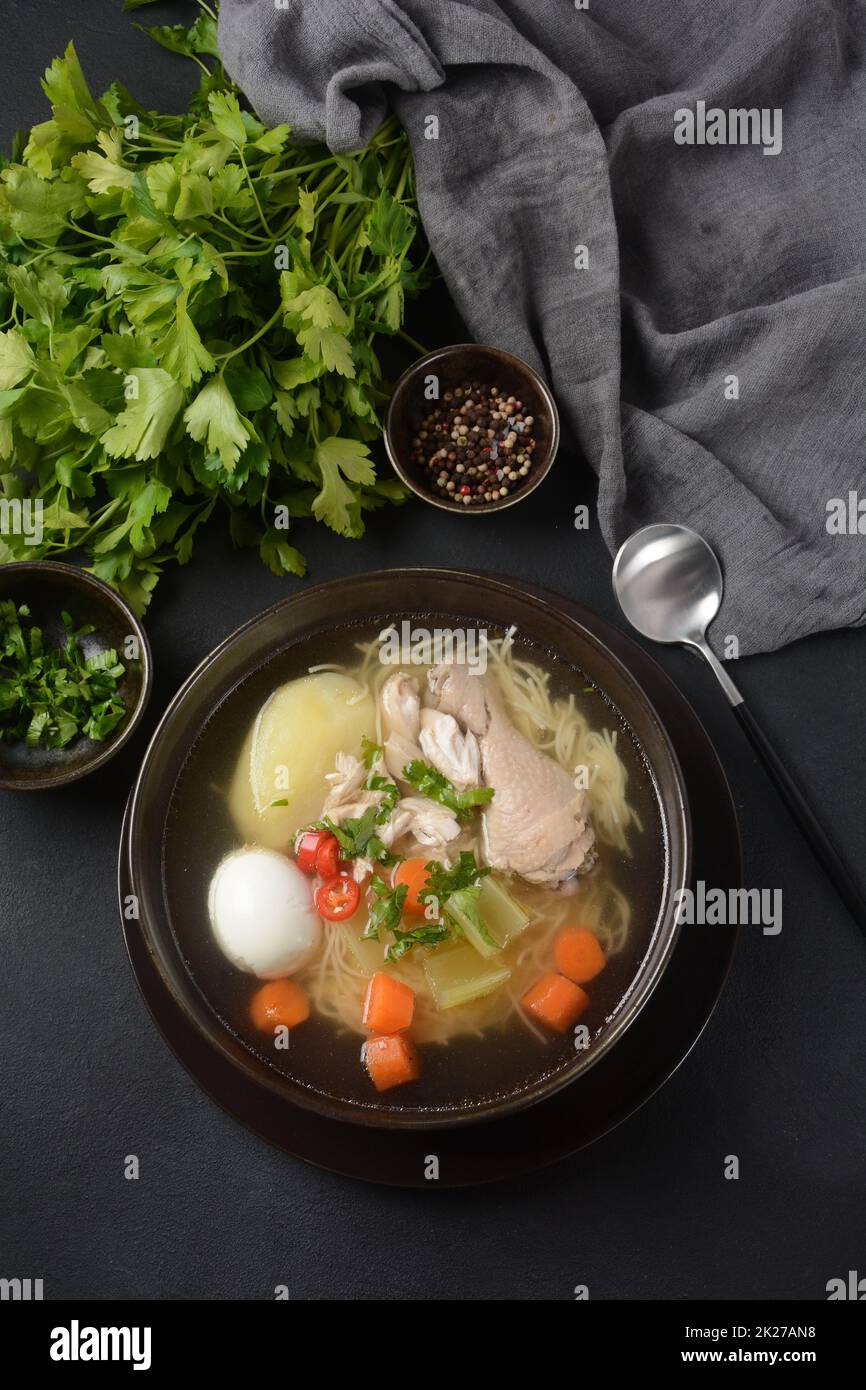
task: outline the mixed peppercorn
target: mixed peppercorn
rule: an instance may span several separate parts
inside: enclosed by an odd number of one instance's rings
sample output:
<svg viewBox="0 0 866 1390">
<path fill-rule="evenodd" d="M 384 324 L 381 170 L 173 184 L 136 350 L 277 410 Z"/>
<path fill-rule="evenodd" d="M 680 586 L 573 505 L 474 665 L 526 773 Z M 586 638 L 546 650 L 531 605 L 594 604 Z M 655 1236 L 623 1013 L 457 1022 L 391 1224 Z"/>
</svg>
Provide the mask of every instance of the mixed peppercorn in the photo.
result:
<svg viewBox="0 0 866 1390">
<path fill-rule="evenodd" d="M 494 386 L 486 386 L 477 381 L 468 381 L 444 392 L 441 402 L 417 420 L 411 439 L 411 460 L 422 472 L 432 490 L 466 506 L 492 503 L 506 497 L 525 481 L 531 471 L 537 442 L 533 435 L 534 417 L 526 412 L 522 401 Z"/>
</svg>

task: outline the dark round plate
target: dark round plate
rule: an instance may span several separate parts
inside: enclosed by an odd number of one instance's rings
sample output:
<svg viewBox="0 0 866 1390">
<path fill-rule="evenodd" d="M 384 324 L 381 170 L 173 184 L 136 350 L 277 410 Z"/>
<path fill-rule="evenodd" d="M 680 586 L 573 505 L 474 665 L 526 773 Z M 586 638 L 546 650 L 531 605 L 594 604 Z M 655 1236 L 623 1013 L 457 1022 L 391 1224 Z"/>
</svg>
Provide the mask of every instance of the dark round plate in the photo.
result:
<svg viewBox="0 0 866 1390">
<path fill-rule="evenodd" d="M 663 1084 L 691 1050 L 712 1012 L 729 969 L 737 934 L 735 927 L 684 928 L 660 982 L 633 1025 L 595 1065 L 561 1090 L 528 1109 L 468 1127 L 423 1132 L 352 1125 L 301 1108 L 268 1087 L 256 1083 L 210 1045 L 175 1002 L 153 961 L 139 923 L 125 918 L 122 904 L 130 890 L 127 872 L 129 815 L 126 809 L 119 860 L 119 890 L 124 933 L 132 967 L 149 1008 L 166 1041 L 196 1081 L 225 1110 L 274 1145 L 317 1166 L 366 1181 L 415 1188 L 468 1186 L 510 1177 L 556 1161 L 586 1147 L 629 1116 Z M 541 590 L 532 589 L 594 631 L 639 680 L 669 731 L 689 792 L 693 831 L 692 879 L 727 889 L 741 884 L 741 847 L 733 802 L 723 770 L 698 717 L 658 665 L 631 640 L 587 610 Z M 429 1159 L 435 1155 L 439 1180 L 430 1182 Z"/>
<path fill-rule="evenodd" d="M 132 893 L 138 900 L 141 926 L 155 962 L 174 997 L 211 1045 L 259 1083 L 276 1090 L 291 1102 L 335 1120 L 394 1128 L 429 1129 L 479 1123 L 534 1103 L 596 1064 L 634 1022 L 665 970 L 677 939 L 676 894 L 690 882 L 691 832 L 685 783 L 664 725 L 633 673 L 606 646 L 597 627 L 565 614 L 558 600 L 531 594 L 513 581 L 473 572 L 418 567 L 361 574 L 306 589 L 257 615 L 222 642 L 195 670 L 168 707 L 149 745 L 132 794 L 127 855 Z M 200 981 L 180 924 L 189 918 L 190 891 L 202 901 L 207 888 L 201 877 L 193 889 L 189 853 L 185 849 L 181 871 L 169 883 L 167 840 L 183 846 L 185 838 L 173 811 L 175 793 L 194 749 L 230 695 L 263 672 L 270 693 L 274 660 L 289 653 L 305 670 L 313 644 L 360 621 L 372 632 L 405 619 L 442 629 L 479 625 L 502 633 L 513 626 L 537 651 L 548 653 L 589 680 L 638 749 L 655 805 L 645 807 L 658 835 L 658 893 L 633 978 L 587 1048 L 569 1048 L 566 1038 L 551 1063 L 538 1057 L 520 1079 L 491 1082 L 485 1064 L 451 1068 L 446 1086 L 431 1097 L 393 1092 L 380 1096 L 333 1084 L 330 1070 L 315 1085 L 292 1067 L 290 1056 L 279 1068 L 248 1044 Z"/>
</svg>

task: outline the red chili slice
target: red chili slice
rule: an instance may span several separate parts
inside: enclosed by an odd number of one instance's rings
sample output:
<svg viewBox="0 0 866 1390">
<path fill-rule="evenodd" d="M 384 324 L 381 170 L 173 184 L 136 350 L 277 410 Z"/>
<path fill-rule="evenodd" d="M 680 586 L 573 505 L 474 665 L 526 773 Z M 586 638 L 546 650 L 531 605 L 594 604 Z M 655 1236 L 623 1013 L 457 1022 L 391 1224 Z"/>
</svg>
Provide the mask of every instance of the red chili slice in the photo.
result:
<svg viewBox="0 0 866 1390">
<path fill-rule="evenodd" d="M 295 850 L 298 867 L 304 872 L 311 874 L 317 872 L 317 856 L 319 851 L 326 842 L 331 841 L 336 845 L 336 838 L 327 831 L 319 830 L 310 830 L 302 833 L 297 840 Z"/>
<path fill-rule="evenodd" d="M 337 874 L 322 883 L 316 891 L 314 900 L 317 912 L 325 919 L 331 921 L 344 921 L 355 913 L 360 900 L 360 887 L 352 878 L 345 874 Z"/>
<path fill-rule="evenodd" d="M 321 842 L 315 855 L 315 872 L 324 879 L 328 879 L 339 873 L 341 868 L 340 851 L 339 843 L 334 835 L 329 834 Z"/>
</svg>

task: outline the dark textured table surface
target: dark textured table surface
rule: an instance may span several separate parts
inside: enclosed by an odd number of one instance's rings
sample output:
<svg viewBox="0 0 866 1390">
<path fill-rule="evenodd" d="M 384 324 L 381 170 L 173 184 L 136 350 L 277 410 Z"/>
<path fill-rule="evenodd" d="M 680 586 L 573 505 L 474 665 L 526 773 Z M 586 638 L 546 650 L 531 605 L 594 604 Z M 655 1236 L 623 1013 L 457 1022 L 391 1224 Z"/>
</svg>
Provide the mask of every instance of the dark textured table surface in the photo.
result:
<svg viewBox="0 0 866 1390">
<path fill-rule="evenodd" d="M 44 1277 L 46 1298 L 269 1298 L 284 1283 L 294 1298 L 568 1299 L 584 1283 L 593 1298 L 824 1298 L 827 1280 L 866 1267 L 866 1004 L 866 944 L 807 852 L 703 667 L 683 653 L 662 651 L 659 659 L 700 712 L 726 766 L 741 819 L 747 884 L 784 892 L 784 927 L 776 938 L 745 928 L 727 988 L 702 1040 L 670 1083 L 642 1111 L 589 1151 L 537 1177 L 473 1192 L 410 1194 L 368 1187 L 316 1171 L 267 1147 L 216 1108 L 196 1087 L 157 1036 L 129 969 L 115 907 L 115 863 L 122 808 L 149 733 L 176 686 L 217 641 L 299 582 L 280 582 L 214 532 L 205 537 L 188 569 L 166 574 L 147 619 L 156 661 L 156 687 L 144 728 L 112 765 L 78 787 L 37 795 L 0 793 L 0 930 L 3 942 L 0 1026 L 0 1276 Z M 548 481 L 525 506 L 472 524 L 416 505 L 403 510 L 398 528 L 379 513 L 362 542 L 349 543 L 311 525 L 298 535 L 314 580 L 407 563 L 467 566 L 529 578 L 562 591 L 618 622 L 610 587 L 610 561 L 596 528 L 582 534 L 570 524 L 574 505 L 592 498 L 591 481 L 567 452 Z M 831 633 L 774 654 L 744 660 L 734 672 L 747 698 L 804 785 L 861 883 L 866 879 L 866 632 Z M 38 76 L 71 37 L 96 88 L 120 78 L 151 105 L 180 109 L 190 81 L 184 64 L 132 30 L 118 3 L 0 0 L 3 42 L 0 138 L 45 117 Z M 159 5 L 136 16 L 176 20 L 178 7 Z M 140 1179 L 124 1180 L 124 1159 L 139 1156 Z M 725 1180 L 725 1157 L 739 1156 L 740 1179 Z"/>
</svg>

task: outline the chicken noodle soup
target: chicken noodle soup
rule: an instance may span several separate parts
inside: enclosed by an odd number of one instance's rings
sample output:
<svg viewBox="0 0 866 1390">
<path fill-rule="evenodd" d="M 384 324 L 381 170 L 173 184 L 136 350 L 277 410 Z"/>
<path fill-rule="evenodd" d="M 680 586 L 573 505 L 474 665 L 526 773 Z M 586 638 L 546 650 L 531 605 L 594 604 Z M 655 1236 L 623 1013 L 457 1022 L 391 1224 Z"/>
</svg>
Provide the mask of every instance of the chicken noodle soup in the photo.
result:
<svg viewBox="0 0 866 1390">
<path fill-rule="evenodd" d="M 591 1046 L 629 991 L 657 923 L 665 867 L 660 815 L 650 774 L 631 732 L 599 689 L 549 651 L 490 633 L 487 672 L 472 675 L 457 661 L 425 667 L 384 663 L 375 633 L 354 629 L 308 642 L 282 657 L 250 678 L 218 711 L 196 745 L 174 791 L 171 818 L 196 828 L 195 839 L 166 836 L 166 883 L 193 880 L 202 894 L 197 927 L 184 933 L 183 948 L 206 995 L 243 1042 L 305 1087 L 355 1102 L 439 1107 L 456 1104 L 481 1075 L 491 1095 L 517 1090 L 566 1065 L 577 1047 Z"/>
</svg>

